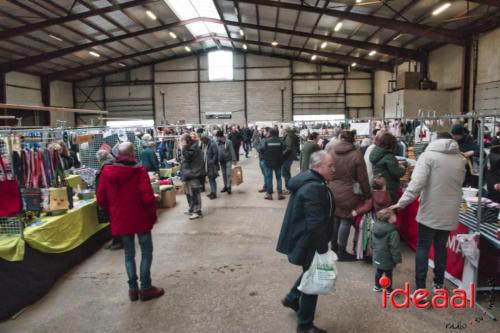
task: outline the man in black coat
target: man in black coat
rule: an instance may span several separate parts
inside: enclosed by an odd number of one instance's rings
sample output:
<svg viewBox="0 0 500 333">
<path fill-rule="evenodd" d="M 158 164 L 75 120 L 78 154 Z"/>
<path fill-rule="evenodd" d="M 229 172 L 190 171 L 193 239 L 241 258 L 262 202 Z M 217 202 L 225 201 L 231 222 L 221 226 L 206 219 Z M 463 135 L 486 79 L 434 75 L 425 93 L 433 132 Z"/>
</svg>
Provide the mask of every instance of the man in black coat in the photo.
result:
<svg viewBox="0 0 500 333">
<path fill-rule="evenodd" d="M 293 128 L 288 127 L 286 130 L 286 134 L 283 138 L 283 142 L 285 145 L 284 157 L 284 161 L 282 167 L 282 175 L 285 181 L 286 192 L 283 193 L 289 194 L 289 188 L 288 190 L 289 181 L 291 178 L 291 168 L 293 163 L 297 158 L 298 154 L 300 150 L 299 140 Z"/>
<path fill-rule="evenodd" d="M 239 153 L 242 141 L 243 141 L 243 137 L 240 130 L 235 126 L 233 126 L 230 133 L 229 133 L 227 137 L 231 142 L 235 151 L 236 161 L 239 161 Z"/>
<path fill-rule="evenodd" d="M 264 140 L 258 150 L 262 154 L 262 158 L 264 162 L 264 174 L 266 190 L 266 194 L 264 198 L 268 200 L 273 200 L 272 194 L 273 192 L 273 174 L 274 172 L 277 182 L 278 200 L 282 200 L 285 199 L 282 189 L 282 179 L 281 168 L 284 161 L 283 155 L 285 150 L 285 145 L 278 136 L 278 130 L 273 128 L 269 132 L 269 137 Z"/>
<path fill-rule="evenodd" d="M 332 179 L 334 170 L 332 157 L 324 151 L 320 151 L 311 155 L 310 162 L 310 170 L 301 173 L 290 180 L 289 185 L 292 194 L 289 200 L 277 246 L 277 251 L 287 255 L 290 263 L 302 266 L 303 272 L 308 271 L 316 251 L 320 254 L 326 253 L 328 249 L 329 236 L 332 232 L 332 220 L 335 210 L 333 194 L 326 183 Z M 309 295 L 301 293 L 298 289 L 302 277 L 302 273 L 288 294 L 282 301 L 283 305 L 296 311 L 298 315 L 297 333 L 327 333 L 313 325 L 314 316 L 317 302 L 317 295 Z"/>
</svg>

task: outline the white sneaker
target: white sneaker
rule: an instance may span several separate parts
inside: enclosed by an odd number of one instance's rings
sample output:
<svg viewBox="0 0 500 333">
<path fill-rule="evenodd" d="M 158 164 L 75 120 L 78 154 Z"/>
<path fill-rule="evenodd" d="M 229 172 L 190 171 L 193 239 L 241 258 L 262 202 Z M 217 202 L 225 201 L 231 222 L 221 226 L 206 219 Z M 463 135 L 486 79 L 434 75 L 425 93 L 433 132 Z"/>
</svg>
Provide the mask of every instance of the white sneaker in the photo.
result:
<svg viewBox="0 0 500 333">
<path fill-rule="evenodd" d="M 191 220 L 197 219 L 202 217 L 202 216 L 196 213 L 192 213 L 189 218 Z"/>
</svg>

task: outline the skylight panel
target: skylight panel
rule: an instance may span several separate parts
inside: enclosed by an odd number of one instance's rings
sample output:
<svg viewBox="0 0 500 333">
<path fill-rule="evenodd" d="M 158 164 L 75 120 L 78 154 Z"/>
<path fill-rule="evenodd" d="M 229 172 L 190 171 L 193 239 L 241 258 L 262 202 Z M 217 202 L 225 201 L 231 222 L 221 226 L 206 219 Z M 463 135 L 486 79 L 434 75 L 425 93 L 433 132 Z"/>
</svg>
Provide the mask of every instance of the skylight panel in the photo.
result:
<svg viewBox="0 0 500 333">
<path fill-rule="evenodd" d="M 170 8 L 181 21 L 197 18 L 204 17 L 217 19 L 221 19 L 214 4 L 213 0 L 164 0 Z M 211 34 L 215 34 L 223 36 L 228 36 L 222 24 L 212 23 L 197 22 L 191 24 L 185 25 L 194 37 L 199 37 Z"/>
</svg>

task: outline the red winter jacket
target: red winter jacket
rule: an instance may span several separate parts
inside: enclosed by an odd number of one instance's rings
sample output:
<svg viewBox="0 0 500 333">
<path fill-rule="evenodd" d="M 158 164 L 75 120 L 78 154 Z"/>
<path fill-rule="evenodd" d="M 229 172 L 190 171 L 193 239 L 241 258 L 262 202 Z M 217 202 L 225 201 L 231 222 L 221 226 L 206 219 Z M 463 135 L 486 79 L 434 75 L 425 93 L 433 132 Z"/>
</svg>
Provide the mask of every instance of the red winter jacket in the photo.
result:
<svg viewBox="0 0 500 333">
<path fill-rule="evenodd" d="M 124 159 L 120 155 L 117 160 L 118 164 L 109 165 L 104 167 L 100 175 L 96 196 L 98 204 L 110 214 L 112 235 L 116 236 L 123 235 L 128 235 L 147 232 L 151 230 L 157 218 L 156 211 L 156 204 L 152 188 L 147 171 L 144 167 L 135 165 L 135 162 Z"/>
</svg>

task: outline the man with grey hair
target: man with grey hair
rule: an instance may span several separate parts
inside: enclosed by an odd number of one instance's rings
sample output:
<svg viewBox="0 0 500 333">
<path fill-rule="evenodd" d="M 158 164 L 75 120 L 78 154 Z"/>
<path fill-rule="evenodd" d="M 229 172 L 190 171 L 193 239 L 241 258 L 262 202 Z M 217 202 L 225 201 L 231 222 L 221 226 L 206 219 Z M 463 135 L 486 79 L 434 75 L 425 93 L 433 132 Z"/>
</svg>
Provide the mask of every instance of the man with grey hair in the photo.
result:
<svg viewBox="0 0 500 333">
<path fill-rule="evenodd" d="M 111 230 L 113 236 L 121 236 L 124 248 L 126 272 L 128 276 L 129 294 L 130 301 L 136 301 L 140 298 L 143 302 L 164 295 L 164 289 L 152 286 L 150 270 L 152 262 L 153 247 L 151 231 L 157 219 L 156 202 L 148 174 L 144 167 L 136 164 L 134 143 L 126 142 L 118 145 L 118 155 L 114 164 L 104 167 L 100 175 L 96 194 L 97 204 L 108 212 L 111 218 Z M 140 245 L 141 251 L 140 278 L 140 289 L 139 289 L 135 258 L 135 238 L 136 234 Z"/>
<path fill-rule="evenodd" d="M 310 169 L 290 179 L 289 183 L 291 194 L 286 211 L 277 246 L 277 251 L 287 255 L 290 263 L 301 266 L 303 272 L 307 271 L 312 262 L 315 252 L 322 254 L 327 252 L 332 228 L 331 222 L 334 216 L 335 208 L 333 194 L 326 183 L 333 178 L 334 164 L 332 157 L 324 151 L 319 151 L 312 154 L 310 158 Z M 318 328 L 313 325 L 314 318 L 317 301 L 317 295 L 310 295 L 302 293 L 298 290 L 302 276 L 301 274 L 288 294 L 282 301 L 283 306 L 290 308 L 297 312 L 298 318 L 297 333 L 326 333 L 326 331 Z"/>
</svg>

